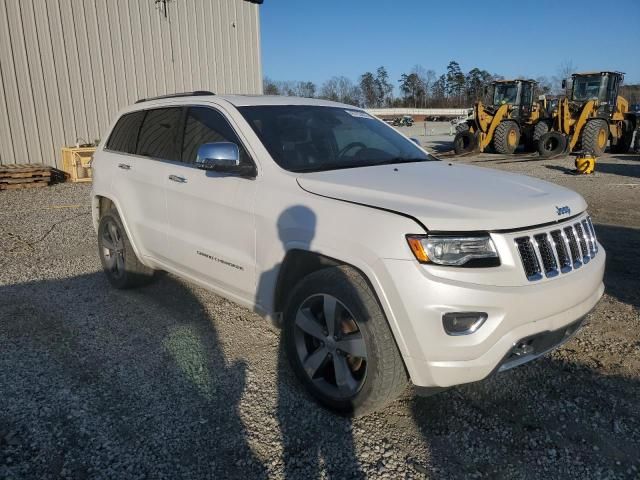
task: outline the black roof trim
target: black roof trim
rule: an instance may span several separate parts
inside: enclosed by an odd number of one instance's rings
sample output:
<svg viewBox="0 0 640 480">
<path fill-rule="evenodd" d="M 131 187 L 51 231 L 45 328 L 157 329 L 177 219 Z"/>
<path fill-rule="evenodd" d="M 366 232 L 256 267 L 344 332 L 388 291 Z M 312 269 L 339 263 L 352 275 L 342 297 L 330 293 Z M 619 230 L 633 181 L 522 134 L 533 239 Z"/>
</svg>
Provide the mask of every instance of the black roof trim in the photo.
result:
<svg viewBox="0 0 640 480">
<path fill-rule="evenodd" d="M 197 91 L 177 93 L 170 94 L 140 99 L 135 102 L 136 104 L 148 101 L 169 98 L 173 98 L 193 96 L 205 96 L 216 95 L 212 92 L 203 90 L 197 90 Z"/>
</svg>

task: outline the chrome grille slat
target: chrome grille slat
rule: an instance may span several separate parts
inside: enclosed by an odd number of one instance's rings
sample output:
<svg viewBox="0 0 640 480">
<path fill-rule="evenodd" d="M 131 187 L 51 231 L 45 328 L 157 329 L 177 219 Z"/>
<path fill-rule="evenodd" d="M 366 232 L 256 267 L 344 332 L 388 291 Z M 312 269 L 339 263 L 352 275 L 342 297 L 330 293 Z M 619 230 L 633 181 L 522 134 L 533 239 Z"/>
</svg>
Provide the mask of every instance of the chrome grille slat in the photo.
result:
<svg viewBox="0 0 640 480">
<path fill-rule="evenodd" d="M 589 251 L 591 257 L 595 256 L 594 239 L 589 226 L 587 219 L 583 219 L 581 223 L 582 223 L 583 230 L 588 243 Z"/>
<path fill-rule="evenodd" d="M 545 278 L 549 278 L 568 273 L 584 265 L 594 258 L 598 251 L 597 241 L 591 217 L 584 217 L 569 223 L 561 224 L 553 230 L 535 232 L 514 239 L 526 277 L 530 281 L 537 281 Z"/>
<path fill-rule="evenodd" d="M 521 259 L 528 280 L 533 281 L 543 278 L 541 274 L 540 264 L 532 242 L 530 237 L 524 237 L 516 238 L 515 240 Z"/>
<path fill-rule="evenodd" d="M 574 269 L 580 268 L 582 264 L 581 257 L 575 233 L 572 225 L 564 227 L 563 231 L 568 244 L 568 248 L 571 255 L 572 261 L 572 265 Z"/>
<path fill-rule="evenodd" d="M 538 255 L 541 261 L 546 277 L 552 277 L 558 275 L 557 262 L 549 241 L 547 232 L 534 235 L 534 241 Z"/>
<path fill-rule="evenodd" d="M 567 246 L 565 239 L 561 230 L 555 230 L 551 232 L 551 236 L 554 243 L 555 250 L 560 268 L 561 273 L 566 273 L 572 270 L 572 264 Z"/>
<path fill-rule="evenodd" d="M 596 253 L 598 252 L 598 247 L 596 234 L 591 217 L 587 217 L 587 221 L 590 228 L 591 233 L 593 240 L 595 254 Z"/>
<path fill-rule="evenodd" d="M 581 223 L 575 223 L 573 227 L 580 249 L 582 253 L 582 260 L 586 265 L 590 260 L 590 254 L 587 243 L 585 235 L 582 228 Z"/>
</svg>

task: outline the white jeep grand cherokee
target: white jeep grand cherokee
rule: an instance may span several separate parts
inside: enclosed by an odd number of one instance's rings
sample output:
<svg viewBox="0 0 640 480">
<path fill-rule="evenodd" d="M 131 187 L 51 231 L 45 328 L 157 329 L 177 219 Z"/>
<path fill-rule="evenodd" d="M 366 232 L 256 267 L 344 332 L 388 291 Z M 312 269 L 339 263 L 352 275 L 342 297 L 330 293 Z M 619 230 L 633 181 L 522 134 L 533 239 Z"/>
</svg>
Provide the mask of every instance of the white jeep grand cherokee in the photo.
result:
<svg viewBox="0 0 640 480">
<path fill-rule="evenodd" d="M 353 415 L 377 409 L 396 398 L 410 381 L 427 392 L 478 380 L 536 358 L 569 339 L 603 294 L 604 249 L 597 241 L 584 199 L 573 191 L 529 177 L 440 161 L 385 123 L 352 106 L 319 100 L 262 96 L 215 96 L 206 91 L 143 100 L 122 112 L 95 154 L 92 208 L 102 264 L 110 282 L 118 289 L 138 286 L 151 280 L 155 270 L 165 270 L 197 283 L 282 324 L 284 349 L 299 380 L 323 405 Z"/>
</svg>

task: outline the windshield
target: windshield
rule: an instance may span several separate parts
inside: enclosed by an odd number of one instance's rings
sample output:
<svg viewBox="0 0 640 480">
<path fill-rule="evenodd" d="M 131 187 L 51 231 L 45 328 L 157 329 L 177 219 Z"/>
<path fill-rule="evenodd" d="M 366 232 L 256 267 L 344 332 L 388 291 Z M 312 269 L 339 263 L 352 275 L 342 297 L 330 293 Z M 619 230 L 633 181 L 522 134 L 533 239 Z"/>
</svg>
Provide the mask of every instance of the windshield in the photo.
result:
<svg viewBox="0 0 640 480">
<path fill-rule="evenodd" d="M 413 143 L 391 128 L 362 111 L 336 107 L 296 105 L 269 106 L 248 106 L 237 108 L 251 126 L 276 162 L 284 169 L 296 172 L 308 172 L 396 163 L 437 160 L 424 152 Z"/>
<path fill-rule="evenodd" d="M 518 88 L 517 84 L 496 84 L 494 94 L 494 105 L 511 104 L 517 104 L 517 94 Z"/>
<path fill-rule="evenodd" d="M 595 76 L 574 77 L 573 82 L 573 100 L 578 101 L 598 100 L 600 97 L 601 85 L 603 78 L 600 74 Z"/>
</svg>

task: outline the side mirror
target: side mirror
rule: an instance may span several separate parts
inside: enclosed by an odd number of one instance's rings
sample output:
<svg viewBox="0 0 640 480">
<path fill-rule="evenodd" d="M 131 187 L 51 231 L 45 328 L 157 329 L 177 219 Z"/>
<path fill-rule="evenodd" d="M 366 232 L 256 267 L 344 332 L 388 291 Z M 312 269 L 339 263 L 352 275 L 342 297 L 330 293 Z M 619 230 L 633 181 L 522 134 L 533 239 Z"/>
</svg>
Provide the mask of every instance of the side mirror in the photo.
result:
<svg viewBox="0 0 640 480">
<path fill-rule="evenodd" d="M 410 137 L 410 140 L 413 141 L 416 145 L 421 146 L 420 141 L 418 139 L 414 137 Z"/>
<path fill-rule="evenodd" d="M 207 170 L 211 170 L 223 172 L 237 172 L 240 166 L 240 153 L 237 145 L 230 142 L 216 142 L 214 143 L 206 143 L 201 145 L 198 150 L 196 160 L 196 166 L 200 169 Z"/>
<path fill-rule="evenodd" d="M 563 78 L 562 83 L 561 85 L 562 89 L 566 89 L 567 83 L 566 79 L 564 79 Z"/>
<path fill-rule="evenodd" d="M 486 86 L 483 86 L 482 93 L 484 97 L 485 95 L 485 98 L 488 94 L 489 90 L 488 86 L 484 85 Z"/>
</svg>

